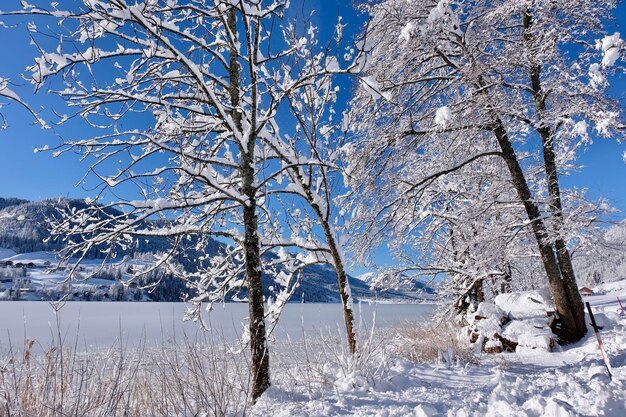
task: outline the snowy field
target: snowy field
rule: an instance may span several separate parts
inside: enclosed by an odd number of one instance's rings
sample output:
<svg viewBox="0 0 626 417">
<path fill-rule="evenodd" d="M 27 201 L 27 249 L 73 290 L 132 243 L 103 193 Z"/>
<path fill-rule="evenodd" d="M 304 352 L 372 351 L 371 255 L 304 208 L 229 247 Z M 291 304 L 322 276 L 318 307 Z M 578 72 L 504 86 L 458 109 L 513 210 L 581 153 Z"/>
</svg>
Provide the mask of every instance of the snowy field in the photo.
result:
<svg viewBox="0 0 626 417">
<path fill-rule="evenodd" d="M 2 334 L 11 334 L 13 352 L 2 351 L 1 369 L 0 410 L 3 399 L 14 415 L 27 409 L 32 415 L 51 415 L 47 405 L 54 401 L 69 415 L 100 416 L 193 416 L 316 417 L 337 416 L 370 417 L 531 417 L 626 416 L 626 317 L 620 310 L 617 298 L 626 299 L 626 280 L 594 288 L 596 295 L 587 297 L 603 327 L 601 336 L 612 366 L 613 378 L 609 379 L 592 328 L 581 342 L 549 351 L 536 350 L 519 353 L 482 354 L 470 359 L 458 355 L 441 342 L 439 360 L 411 362 L 392 349 L 403 341 L 393 329 L 409 321 L 423 325 L 432 311 L 432 306 L 386 304 L 373 306 L 363 304 L 358 308 L 360 353 L 356 360 L 346 353 L 345 341 L 341 339 L 340 310 L 338 305 L 289 304 L 270 347 L 273 384 L 254 406 L 246 405 L 247 351 L 232 343 L 242 326 L 247 307 L 242 304 L 228 304 L 211 313 L 212 339 L 199 338 L 196 324 L 180 322 L 185 304 L 133 303 L 67 303 L 60 311 L 61 324 L 59 328 L 50 304 L 41 302 L 1 302 Z M 45 349 L 60 328 L 64 339 L 64 357 L 57 348 Z M 23 349 L 22 336 L 37 339 L 32 349 Z M 67 390 L 59 398 L 57 388 Z"/>
</svg>

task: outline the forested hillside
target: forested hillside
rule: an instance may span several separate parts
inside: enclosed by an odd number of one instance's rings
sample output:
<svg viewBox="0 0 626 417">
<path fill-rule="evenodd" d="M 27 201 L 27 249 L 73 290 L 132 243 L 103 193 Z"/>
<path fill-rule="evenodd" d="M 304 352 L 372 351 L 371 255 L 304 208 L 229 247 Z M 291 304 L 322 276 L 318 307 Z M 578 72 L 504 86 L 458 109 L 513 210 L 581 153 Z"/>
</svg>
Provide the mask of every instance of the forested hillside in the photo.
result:
<svg viewBox="0 0 626 417">
<path fill-rule="evenodd" d="M 21 254 L 36 252 L 63 252 L 64 242 L 51 236 L 49 229 L 49 220 L 55 218 L 61 210 L 78 210 L 87 206 L 83 200 L 62 198 L 32 202 L 12 198 L 8 199 L 2 198 L 0 204 L 0 247 Z M 299 286 L 293 291 L 292 302 L 339 302 L 336 275 L 333 267 L 329 265 L 312 265 L 304 268 Z M 117 250 L 117 262 L 127 255 L 130 260 L 120 265 L 109 264 L 95 275 L 95 278 L 109 280 L 113 282 L 130 278 L 133 263 L 143 263 L 165 252 L 172 246 L 168 238 L 152 237 L 138 240 L 136 246 L 125 251 Z M 158 282 L 160 284 L 145 292 L 152 301 L 178 301 L 192 297 L 197 294 L 193 284 L 200 276 L 182 279 L 164 268 L 159 268 L 138 278 L 139 286 L 149 286 Z M 224 253 L 228 245 L 210 238 L 204 250 L 197 250 L 195 239 L 190 239 L 187 245 L 187 249 L 176 256 L 175 261 L 187 274 L 194 274 L 198 265 L 198 260 L 204 257 L 204 262 L 209 262 L 211 258 Z M 353 277 L 349 277 L 353 295 L 358 299 L 388 298 L 405 299 L 428 296 L 433 293 L 432 289 L 418 285 L 415 291 L 403 292 L 390 290 L 372 291 L 366 283 Z M 273 296 L 279 289 L 275 281 L 275 276 L 284 271 L 281 266 L 265 272 L 263 276 L 265 297 Z M 88 259 L 104 259 L 106 254 L 103 246 L 88 251 Z M 228 294 L 226 300 L 235 300 L 247 297 L 247 290 L 242 288 Z M 61 289 L 52 291 L 40 291 L 44 298 L 55 298 L 63 295 Z M 90 290 L 84 298 L 81 294 L 78 299 L 98 299 Z M 277 261 L 276 254 L 270 253 L 265 255 L 266 261 Z M 121 291 L 119 300 L 132 299 L 134 294 L 125 295 Z"/>
<path fill-rule="evenodd" d="M 0 247 L 11 249 L 18 253 L 45 251 L 62 251 L 65 245 L 57 238 L 50 236 L 49 221 L 58 217 L 61 210 L 79 210 L 88 206 L 83 200 L 62 198 L 48 199 L 32 202 L 11 198 L 0 198 Z M 121 252 L 120 255 L 136 253 L 154 252 L 167 250 L 167 243 L 164 239 L 152 238 L 142 240 L 137 242 L 137 247 L 126 252 Z M 95 248 L 88 253 L 88 258 L 104 258 L 101 248 Z M 116 214 L 115 209 L 105 209 L 105 213 Z"/>
<path fill-rule="evenodd" d="M 574 263 L 577 272 L 580 285 L 596 285 L 603 282 L 611 282 L 626 278 L 626 221 L 622 221 L 604 231 L 600 235 L 596 243 L 592 246 L 584 250 L 574 253 Z"/>
</svg>

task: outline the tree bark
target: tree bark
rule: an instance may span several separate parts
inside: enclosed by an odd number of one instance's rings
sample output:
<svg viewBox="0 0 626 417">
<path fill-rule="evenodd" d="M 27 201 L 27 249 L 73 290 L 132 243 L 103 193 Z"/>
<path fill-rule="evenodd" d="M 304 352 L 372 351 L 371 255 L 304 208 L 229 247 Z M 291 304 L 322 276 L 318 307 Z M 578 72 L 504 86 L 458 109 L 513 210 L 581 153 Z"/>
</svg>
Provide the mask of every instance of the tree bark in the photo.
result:
<svg viewBox="0 0 626 417">
<path fill-rule="evenodd" d="M 253 128 L 246 147 L 241 144 L 240 152 L 241 156 L 240 168 L 242 177 L 242 191 L 247 200 L 243 206 L 244 235 L 245 269 L 248 291 L 249 325 L 251 356 L 251 397 L 253 403 L 261 396 L 270 385 L 269 356 L 266 343 L 266 334 L 260 243 L 258 234 L 257 193 L 255 182 L 254 149 L 256 139 Z M 230 85 L 230 95 L 232 108 L 231 116 L 236 129 L 242 134 L 242 116 L 240 107 L 240 69 L 237 51 L 233 45 L 230 51 L 229 71 Z M 237 33 L 237 25 L 236 10 L 233 6 L 228 13 L 228 27 L 235 38 Z M 255 109 L 256 91 L 255 80 L 252 80 L 252 123 L 256 125 Z"/>
<path fill-rule="evenodd" d="M 501 284 L 499 289 L 501 294 L 510 293 L 511 291 L 511 282 L 512 276 L 511 267 L 509 263 L 510 262 L 505 262 L 504 267 L 504 273 L 502 277 Z"/>
<path fill-rule="evenodd" d="M 493 130 L 503 155 L 506 164 L 511 176 L 514 187 L 523 204 L 529 220 L 536 240 L 555 304 L 562 326 L 558 335 L 563 342 L 572 342 L 580 339 L 580 325 L 573 309 L 577 307 L 571 301 L 570 292 L 562 277 L 560 268 L 556 258 L 554 249 L 550 244 L 548 232 L 537 205 L 533 202 L 531 193 L 519 162 L 503 124 L 499 117 L 495 116 L 494 120 L 495 124 Z"/>
<path fill-rule="evenodd" d="M 584 316 L 584 306 L 576 283 L 575 274 L 568 248 L 563 235 L 564 219 L 554 147 L 554 131 L 545 119 L 546 101 L 541 82 L 541 67 L 536 63 L 531 61 L 529 73 L 538 120 L 537 132 L 541 138 L 545 172 L 549 195 L 549 209 L 552 215 L 554 222 L 555 245 L 557 258 L 566 293 L 569 301 L 576 325 L 576 329 L 572 332 L 570 341 L 576 341 L 583 337 L 587 331 Z M 532 30 L 532 16 L 530 10 L 526 10 L 523 17 L 524 37 L 532 57 L 533 39 Z"/>
<path fill-rule="evenodd" d="M 255 200 L 252 198 L 249 205 L 244 208 L 245 240 L 244 239 L 246 268 L 246 275 L 248 287 L 249 322 L 251 353 L 252 401 L 256 401 L 270 385 L 269 356 L 266 344 L 266 329 L 264 315 L 264 301 L 259 239 L 257 231 L 258 223 Z"/>
</svg>

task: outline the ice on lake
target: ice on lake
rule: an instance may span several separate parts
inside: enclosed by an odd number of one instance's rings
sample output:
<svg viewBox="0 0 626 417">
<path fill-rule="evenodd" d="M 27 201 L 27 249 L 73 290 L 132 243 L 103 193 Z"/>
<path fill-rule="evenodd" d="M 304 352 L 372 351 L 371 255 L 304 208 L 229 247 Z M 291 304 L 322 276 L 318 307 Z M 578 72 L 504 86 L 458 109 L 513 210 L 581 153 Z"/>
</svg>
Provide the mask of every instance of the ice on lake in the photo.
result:
<svg viewBox="0 0 626 417">
<path fill-rule="evenodd" d="M 144 343 L 152 347 L 171 341 L 193 340 L 205 336 L 198 323 L 182 321 L 188 305 L 185 303 L 80 302 L 67 302 L 56 313 L 49 302 L 15 301 L 0 303 L 0 332 L 3 336 L 0 340 L 0 348 L 4 353 L 10 348 L 20 348 L 26 339 L 35 340 L 37 346 L 46 349 L 61 335 L 63 344 L 75 346 L 79 349 L 105 348 L 121 342 L 128 347 Z M 306 335 L 323 334 L 338 335 L 343 331 L 343 318 L 340 304 L 287 304 L 273 333 L 276 340 L 298 340 Z M 361 303 L 354 306 L 357 324 L 361 329 L 384 328 L 408 321 L 416 321 L 428 318 L 436 307 L 432 304 L 377 304 Z M 210 329 L 209 334 L 222 341 L 233 342 L 237 340 L 246 325 L 247 304 L 241 303 L 217 304 L 213 311 L 203 316 Z"/>
</svg>

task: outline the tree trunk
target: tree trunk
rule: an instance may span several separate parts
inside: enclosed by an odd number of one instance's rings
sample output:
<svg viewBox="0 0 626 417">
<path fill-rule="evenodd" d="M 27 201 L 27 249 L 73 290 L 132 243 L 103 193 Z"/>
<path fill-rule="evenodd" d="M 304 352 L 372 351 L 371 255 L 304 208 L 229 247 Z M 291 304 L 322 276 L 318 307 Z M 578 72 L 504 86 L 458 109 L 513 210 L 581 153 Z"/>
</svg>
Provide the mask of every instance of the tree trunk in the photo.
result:
<svg viewBox="0 0 626 417">
<path fill-rule="evenodd" d="M 336 244 L 335 237 L 327 221 L 323 221 L 322 224 L 324 231 L 331 253 L 337 276 L 339 292 L 342 303 L 344 319 L 346 330 L 347 341 L 350 353 L 355 356 L 357 350 L 356 335 L 354 327 L 354 316 L 352 308 L 352 298 L 349 284 L 342 257 Z"/>
<path fill-rule="evenodd" d="M 473 288 L 472 293 L 477 305 L 485 301 L 484 291 L 483 286 L 483 279 L 477 279 L 473 286 Z"/>
<path fill-rule="evenodd" d="M 499 289 L 501 294 L 511 293 L 511 282 L 512 276 L 511 267 L 509 263 L 510 262 L 505 262 L 504 269 L 504 273 L 502 277 L 501 284 Z"/>
<path fill-rule="evenodd" d="M 542 90 L 541 77 L 541 69 L 539 65 L 533 62 L 530 66 L 530 78 L 539 124 L 537 131 L 541 139 L 545 171 L 549 194 L 549 208 L 554 221 L 555 242 L 556 254 L 567 296 L 569 300 L 575 322 L 577 326 L 570 341 L 576 341 L 583 337 L 587 331 L 584 316 L 584 309 L 582 299 L 578 290 L 570 254 L 563 236 L 564 220 L 554 146 L 554 131 L 545 120 L 546 98 Z M 529 55 L 533 56 L 532 16 L 530 10 L 526 10 L 523 17 L 524 37 L 529 49 Z"/>
<path fill-rule="evenodd" d="M 352 299 L 350 287 L 347 277 L 343 260 L 331 225 L 328 220 L 329 216 L 324 214 L 321 208 L 314 197 L 309 184 L 305 181 L 297 167 L 293 172 L 306 194 L 307 199 L 314 211 L 323 229 L 337 275 L 338 289 L 342 305 L 347 341 L 349 350 L 352 355 L 356 354 L 357 347 L 356 334 L 354 327 L 354 314 L 352 308 Z"/>
<path fill-rule="evenodd" d="M 572 342 L 580 339 L 580 324 L 574 310 L 576 306 L 572 303 L 568 287 L 562 278 L 561 273 L 554 249 L 550 244 L 546 226 L 536 205 L 532 200 L 531 193 L 516 155 L 500 118 L 496 116 L 494 120 L 495 124 L 493 131 L 500 147 L 514 186 L 518 195 L 524 206 L 536 240 L 549 283 L 556 308 L 562 327 L 558 335 L 563 342 Z"/>
<path fill-rule="evenodd" d="M 266 344 L 266 334 L 260 243 L 258 233 L 257 192 L 255 184 L 254 148 L 256 139 L 253 128 L 246 146 L 240 145 L 241 158 L 240 167 L 242 178 L 242 192 L 246 197 L 247 201 L 243 204 L 243 217 L 245 233 L 244 242 L 246 280 L 248 288 L 249 326 L 251 354 L 251 397 L 253 403 L 261 396 L 270 385 L 269 356 Z M 239 134 L 243 134 L 242 121 L 242 116 L 240 112 L 240 67 L 236 48 L 231 47 L 229 67 L 230 89 L 230 95 L 232 107 L 231 116 L 234 124 Z M 228 28 L 236 38 L 237 28 L 236 9 L 232 6 L 228 13 Z M 252 123 L 256 124 L 255 110 L 256 92 L 255 80 L 252 80 Z"/>
<path fill-rule="evenodd" d="M 562 277 L 571 306 L 575 321 L 578 324 L 576 333 L 571 341 L 576 341 L 583 337 L 587 331 L 584 316 L 584 309 L 582 299 L 576 283 L 575 274 L 570 255 L 567 245 L 563 237 L 563 231 L 564 223 L 559 185 L 553 145 L 552 135 L 545 131 L 539 135 L 542 137 L 543 149 L 543 154 L 549 193 L 550 198 L 549 209 L 553 217 L 554 225 L 556 256 L 559 264 Z"/>
<path fill-rule="evenodd" d="M 246 274 L 248 289 L 249 321 L 251 351 L 252 401 L 256 401 L 270 385 L 269 358 L 266 342 L 266 331 L 264 313 L 264 301 L 259 239 L 257 231 L 258 224 L 255 201 L 253 196 L 249 205 L 244 208 L 245 238 L 244 242 L 245 250 Z"/>
</svg>

